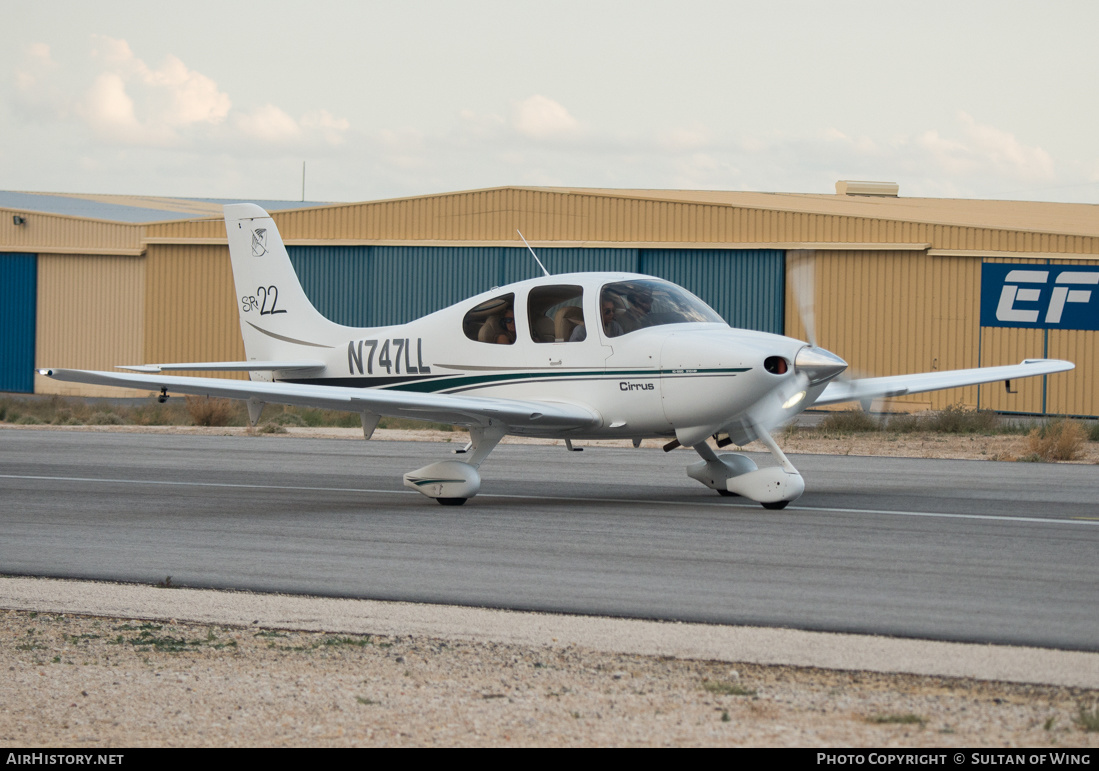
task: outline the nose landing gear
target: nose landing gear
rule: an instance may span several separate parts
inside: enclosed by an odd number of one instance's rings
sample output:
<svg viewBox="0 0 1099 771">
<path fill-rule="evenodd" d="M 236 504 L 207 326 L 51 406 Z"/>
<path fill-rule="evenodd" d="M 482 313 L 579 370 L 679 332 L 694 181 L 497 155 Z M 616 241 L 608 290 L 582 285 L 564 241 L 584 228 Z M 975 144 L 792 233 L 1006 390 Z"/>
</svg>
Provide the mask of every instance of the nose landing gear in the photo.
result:
<svg viewBox="0 0 1099 771">
<path fill-rule="evenodd" d="M 754 430 L 759 438 L 767 447 L 781 466 L 759 469 L 753 460 L 742 454 L 732 453 L 717 455 L 705 441 L 692 447 L 703 459 L 687 468 L 688 475 L 724 495 L 738 495 L 760 503 L 765 508 L 771 510 L 782 509 L 801 496 L 805 489 L 804 480 L 767 431 L 759 425 L 753 425 Z"/>
</svg>

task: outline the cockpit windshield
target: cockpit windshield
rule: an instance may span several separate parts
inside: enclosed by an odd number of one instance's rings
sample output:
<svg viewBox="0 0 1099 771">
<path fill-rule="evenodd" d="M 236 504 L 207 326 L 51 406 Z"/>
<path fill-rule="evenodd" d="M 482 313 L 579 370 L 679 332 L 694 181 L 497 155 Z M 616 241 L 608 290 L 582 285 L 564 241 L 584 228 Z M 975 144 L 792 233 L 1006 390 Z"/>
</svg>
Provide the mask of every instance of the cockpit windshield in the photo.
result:
<svg viewBox="0 0 1099 771">
<path fill-rule="evenodd" d="M 604 327 L 610 337 L 626 334 L 645 327 L 682 323 L 726 323 L 719 315 L 701 300 L 680 287 L 667 282 L 651 279 L 638 279 L 607 284 L 603 287 L 600 299 L 602 307 L 609 301 L 614 307 L 614 322 L 604 321 Z"/>
</svg>

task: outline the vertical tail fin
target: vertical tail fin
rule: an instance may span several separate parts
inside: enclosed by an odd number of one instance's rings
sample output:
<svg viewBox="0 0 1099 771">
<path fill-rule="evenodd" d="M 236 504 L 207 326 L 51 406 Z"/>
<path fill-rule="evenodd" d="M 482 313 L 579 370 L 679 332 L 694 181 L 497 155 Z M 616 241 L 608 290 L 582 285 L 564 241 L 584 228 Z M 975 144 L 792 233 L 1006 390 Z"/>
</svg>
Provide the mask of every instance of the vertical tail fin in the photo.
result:
<svg viewBox="0 0 1099 771">
<path fill-rule="evenodd" d="M 274 221 L 266 211 L 253 204 L 231 204 L 223 207 L 246 359 L 253 360 L 307 359 L 322 355 L 322 350 L 338 346 L 344 328 L 321 315 L 311 303 L 302 288 Z"/>
</svg>

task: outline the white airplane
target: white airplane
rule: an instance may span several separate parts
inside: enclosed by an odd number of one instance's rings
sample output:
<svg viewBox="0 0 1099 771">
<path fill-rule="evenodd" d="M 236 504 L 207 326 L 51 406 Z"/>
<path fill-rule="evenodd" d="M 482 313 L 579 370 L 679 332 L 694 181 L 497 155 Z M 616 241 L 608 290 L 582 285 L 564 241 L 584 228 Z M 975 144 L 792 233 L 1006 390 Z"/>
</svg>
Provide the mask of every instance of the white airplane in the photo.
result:
<svg viewBox="0 0 1099 771">
<path fill-rule="evenodd" d="M 682 445 L 693 448 L 702 459 L 687 467 L 688 475 L 721 494 L 743 496 L 774 510 L 784 507 L 804 492 L 804 480 L 771 436 L 774 429 L 811 406 L 872 399 L 1072 370 L 1072 362 L 1030 359 L 1016 365 L 853 380 L 837 379 L 848 364 L 815 343 L 805 282 L 798 284 L 810 342 L 731 327 L 701 300 L 679 286 L 655 277 L 621 273 L 553 274 L 491 290 L 404 325 L 356 329 L 334 323 L 315 310 L 302 289 L 272 218 L 256 204 L 236 204 L 223 207 L 247 361 L 160 364 L 119 367 L 133 373 L 40 369 L 41 374 L 60 380 L 160 391 L 162 401 L 170 392 L 245 399 L 254 426 L 265 403 L 303 405 L 359 412 L 367 440 L 383 415 L 468 426 L 471 440 L 463 460 L 443 460 L 405 474 L 403 484 L 442 504 L 459 505 L 476 495 L 482 482 L 478 469 L 504 435 L 560 438 L 572 449 L 572 440 L 664 438 L 666 451 Z M 760 469 L 746 454 L 714 452 L 711 436 L 719 447 L 761 440 L 778 464 Z M 251 380 L 163 375 L 184 371 L 249 371 Z"/>
</svg>

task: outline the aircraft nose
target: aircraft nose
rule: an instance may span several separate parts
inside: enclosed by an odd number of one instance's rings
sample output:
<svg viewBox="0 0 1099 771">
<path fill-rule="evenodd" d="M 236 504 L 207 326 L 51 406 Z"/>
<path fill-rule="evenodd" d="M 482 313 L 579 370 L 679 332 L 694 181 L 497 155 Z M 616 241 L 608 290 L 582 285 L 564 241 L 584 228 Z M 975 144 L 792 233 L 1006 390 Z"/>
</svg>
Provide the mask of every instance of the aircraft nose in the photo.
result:
<svg viewBox="0 0 1099 771">
<path fill-rule="evenodd" d="M 842 358 L 822 348 L 811 346 L 806 346 L 797 353 L 794 364 L 796 371 L 806 375 L 810 386 L 817 385 L 828 381 L 842 373 L 849 366 Z"/>
</svg>

